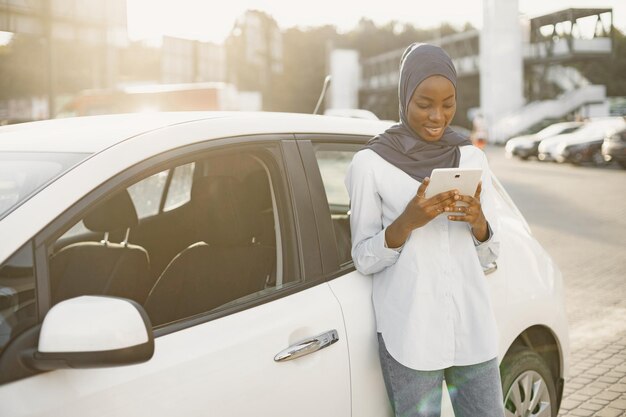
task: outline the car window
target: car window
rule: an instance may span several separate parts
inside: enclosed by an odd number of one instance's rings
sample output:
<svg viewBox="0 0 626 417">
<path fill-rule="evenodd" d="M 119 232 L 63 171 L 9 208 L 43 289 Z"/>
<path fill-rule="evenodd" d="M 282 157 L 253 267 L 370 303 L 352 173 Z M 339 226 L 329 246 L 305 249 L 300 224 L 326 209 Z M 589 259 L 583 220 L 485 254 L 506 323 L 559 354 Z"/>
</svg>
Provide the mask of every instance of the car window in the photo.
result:
<svg viewBox="0 0 626 417">
<path fill-rule="evenodd" d="M 344 181 L 347 169 L 354 155 L 362 146 L 354 144 L 326 143 L 318 143 L 314 145 L 315 153 L 330 210 L 335 238 L 337 246 L 340 264 L 344 265 L 352 263 L 351 252 L 351 240 L 349 218 L 350 200 Z"/>
<path fill-rule="evenodd" d="M 35 288 L 35 281 L 32 246 L 30 242 L 25 245 L 0 266 L 0 354 L 8 343 L 23 331 L 34 325 L 36 321 Z"/>
<path fill-rule="evenodd" d="M 299 283 L 299 274 L 290 273 L 297 269 L 284 267 L 294 262 L 294 250 L 284 248 L 286 242 L 293 242 L 295 238 L 284 239 L 279 230 L 293 230 L 288 227 L 281 229 L 281 215 L 277 201 L 285 185 L 275 161 L 263 150 L 211 153 L 188 163 L 171 167 L 109 194 L 95 203 L 76 224 L 65 226 L 69 232 L 82 223 L 89 233 L 67 240 L 67 231 L 52 245 L 49 261 L 52 304 L 81 295 L 107 295 L 133 299 L 144 306 L 155 327 L 245 304 Z M 172 175 L 163 211 L 154 210 L 170 171 Z M 149 206 L 141 198 L 153 199 Z"/>
<path fill-rule="evenodd" d="M 168 188 L 167 196 L 164 204 L 163 211 L 167 211 L 172 210 L 190 201 L 191 195 L 191 190 L 193 175 L 195 164 L 193 163 L 189 163 L 175 168 L 173 172 L 172 178 Z"/>
<path fill-rule="evenodd" d="M 6 215 L 41 189 L 43 185 L 55 178 L 89 156 L 89 154 L 73 153 L 39 152 L 0 152 L 0 219 Z"/>
<path fill-rule="evenodd" d="M 150 176 L 139 182 L 129 187 L 128 190 L 134 204 L 137 214 L 140 219 L 158 214 L 161 201 L 169 173 L 169 170 L 166 170 Z"/>
</svg>

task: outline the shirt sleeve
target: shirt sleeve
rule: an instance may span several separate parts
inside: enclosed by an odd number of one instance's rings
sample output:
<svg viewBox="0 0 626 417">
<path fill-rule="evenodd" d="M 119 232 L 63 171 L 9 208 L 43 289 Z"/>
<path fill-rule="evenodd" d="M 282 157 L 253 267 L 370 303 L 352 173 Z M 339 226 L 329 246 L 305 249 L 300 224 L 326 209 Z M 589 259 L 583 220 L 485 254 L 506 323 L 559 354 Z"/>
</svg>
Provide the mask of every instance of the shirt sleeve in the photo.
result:
<svg viewBox="0 0 626 417">
<path fill-rule="evenodd" d="M 404 244 L 398 247 L 392 248 L 389 249 L 395 250 L 393 251 L 401 252 L 403 247 L 404 247 Z M 388 244 L 387 245 L 386 239 L 384 239 L 384 243 L 386 248 L 389 248 Z"/>
<path fill-rule="evenodd" d="M 352 256 L 356 269 L 363 274 L 374 274 L 395 263 L 400 255 L 400 248 L 393 249 L 387 247 L 385 240 L 385 228 L 382 222 L 382 200 L 377 191 L 371 167 L 362 157 L 363 156 L 359 151 L 355 156 L 348 170 L 345 181 L 350 198 L 350 206 L 351 212 L 350 219 L 352 242 Z"/>
<path fill-rule="evenodd" d="M 482 178 L 481 206 L 487 221 L 488 229 L 488 237 L 486 241 L 481 242 L 476 239 L 470 231 L 474 240 L 475 246 L 480 263 L 484 268 L 491 263 L 495 262 L 498 257 L 500 250 L 499 232 L 500 228 L 499 219 L 497 215 L 495 195 L 496 191 L 493 185 L 492 178 L 492 174 L 487 161 L 486 157 L 483 152 L 483 160 L 482 167 L 483 171 Z"/>
</svg>

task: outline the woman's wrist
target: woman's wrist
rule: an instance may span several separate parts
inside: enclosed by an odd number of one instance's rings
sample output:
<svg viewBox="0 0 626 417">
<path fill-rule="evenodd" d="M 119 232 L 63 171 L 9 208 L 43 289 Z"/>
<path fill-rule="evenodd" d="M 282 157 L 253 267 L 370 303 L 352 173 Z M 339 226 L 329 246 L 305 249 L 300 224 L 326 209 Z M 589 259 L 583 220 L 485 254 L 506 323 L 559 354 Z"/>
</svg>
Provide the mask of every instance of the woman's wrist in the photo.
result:
<svg viewBox="0 0 626 417">
<path fill-rule="evenodd" d="M 486 241 L 489 236 L 489 232 L 487 222 L 484 216 L 481 217 L 476 223 L 471 225 L 471 229 L 474 236 L 478 241 L 482 242 Z"/>
<path fill-rule="evenodd" d="M 385 235 L 385 242 L 389 248 L 394 248 L 401 247 L 406 241 L 412 230 L 404 221 L 402 215 L 399 217 L 386 228 Z"/>
</svg>

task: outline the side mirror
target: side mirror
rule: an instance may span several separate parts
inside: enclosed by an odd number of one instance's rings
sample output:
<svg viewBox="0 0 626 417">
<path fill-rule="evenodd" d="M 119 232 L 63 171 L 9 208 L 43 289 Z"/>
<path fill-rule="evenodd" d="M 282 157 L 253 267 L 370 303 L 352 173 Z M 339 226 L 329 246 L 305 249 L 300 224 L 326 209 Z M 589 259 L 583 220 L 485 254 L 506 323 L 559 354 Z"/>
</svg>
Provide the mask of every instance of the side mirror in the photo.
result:
<svg viewBox="0 0 626 417">
<path fill-rule="evenodd" d="M 32 368 L 40 370 L 51 370 L 65 368 L 83 368 L 108 367 L 135 364 L 147 361 L 154 355 L 154 339 L 149 318 L 141 305 L 128 299 L 99 296 L 82 296 L 60 302 L 51 308 L 44 318 L 41 328 L 37 352 L 31 352 L 24 359 Z"/>
</svg>

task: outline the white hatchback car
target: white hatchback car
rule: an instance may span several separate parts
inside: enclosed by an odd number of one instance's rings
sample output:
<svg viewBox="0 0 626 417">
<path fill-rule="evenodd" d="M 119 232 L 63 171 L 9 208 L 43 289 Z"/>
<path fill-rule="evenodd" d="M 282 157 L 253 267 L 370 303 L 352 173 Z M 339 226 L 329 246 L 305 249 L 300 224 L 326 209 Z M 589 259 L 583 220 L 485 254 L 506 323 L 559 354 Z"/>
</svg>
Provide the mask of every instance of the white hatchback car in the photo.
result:
<svg viewBox="0 0 626 417">
<path fill-rule="evenodd" d="M 379 416 L 392 414 L 380 371 L 371 298 L 371 278 L 356 271 L 350 257 L 349 202 L 342 178 L 353 155 L 371 137 L 389 126 L 385 122 L 307 115 L 248 113 L 166 113 L 147 115 L 117 115 L 46 121 L 0 128 L 0 415 L 7 416 L 289 416 Z M 562 279 L 559 270 L 531 234 L 528 225 L 495 177 L 502 233 L 500 259 L 486 271 L 500 332 L 500 360 L 506 406 L 512 415 L 556 416 L 567 374 L 569 351 Z M 444 415 L 452 415 L 448 397 L 444 395 Z"/>
<path fill-rule="evenodd" d="M 542 140 L 539 144 L 538 149 L 538 158 L 543 161 L 555 161 L 561 163 L 567 160 L 566 156 L 563 152 L 568 145 L 582 144 L 597 141 L 602 141 L 607 133 L 621 127 L 625 124 L 623 117 L 599 117 L 597 118 L 592 118 L 581 127 L 572 133 L 556 135 Z"/>
</svg>

